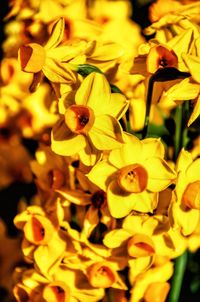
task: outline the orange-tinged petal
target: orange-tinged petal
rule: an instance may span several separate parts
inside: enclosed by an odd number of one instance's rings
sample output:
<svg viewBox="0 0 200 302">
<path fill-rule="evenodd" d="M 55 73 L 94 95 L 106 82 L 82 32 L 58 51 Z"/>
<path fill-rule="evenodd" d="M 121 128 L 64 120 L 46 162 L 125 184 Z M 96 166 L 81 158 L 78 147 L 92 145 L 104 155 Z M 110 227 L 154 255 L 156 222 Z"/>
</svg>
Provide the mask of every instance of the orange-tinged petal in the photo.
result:
<svg viewBox="0 0 200 302">
<path fill-rule="evenodd" d="M 55 230 L 50 220 L 45 217 L 44 217 L 37 215 L 33 215 L 27 222 L 24 227 L 24 234 L 27 240 L 34 244 L 39 245 L 43 244 L 41 245 L 47 244 L 50 239 L 51 239 L 52 235 Z"/>
<path fill-rule="evenodd" d="M 57 261 L 61 261 L 62 256 L 63 257 L 67 247 L 67 243 L 64 238 L 62 238 L 60 234 L 56 232 L 54 232 L 52 238 L 45 245 L 41 245 L 35 250 L 34 255 L 34 260 L 41 273 L 45 276 L 49 276 L 50 270 L 54 264 L 56 264 Z"/>
<path fill-rule="evenodd" d="M 42 70 L 43 67 L 45 62 L 46 56 L 45 49 L 40 45 L 36 43 L 32 43 L 25 45 L 21 46 L 18 52 L 18 57 L 21 68 L 23 71 L 28 72 L 36 73 Z"/>
<path fill-rule="evenodd" d="M 144 297 L 145 302 L 165 302 L 169 291 L 170 289 L 170 284 L 166 282 L 157 282 L 150 284 L 145 292 Z"/>
<path fill-rule="evenodd" d="M 169 186 L 173 181 L 176 177 L 176 175 L 175 171 L 170 168 L 167 163 L 167 162 L 157 157 L 153 157 L 146 160 L 145 159 L 144 165 L 146 168 L 148 175 L 148 180 L 147 189 L 153 192 L 158 192 L 163 190 Z"/>
<path fill-rule="evenodd" d="M 118 172 L 117 180 L 120 187 L 120 188 L 126 192 L 133 193 L 139 193 L 143 192 L 146 188 L 147 187 L 148 175 L 146 170 L 142 165 L 138 164 L 134 164 L 123 167 Z"/>
<path fill-rule="evenodd" d="M 95 117 L 94 125 L 93 126 L 88 133 L 88 135 L 90 138 L 92 143 L 95 147 L 96 149 L 101 150 L 109 150 L 117 148 L 119 148 L 123 142 L 122 129 L 119 123 L 114 117 L 107 115 L 101 115 Z"/>
<path fill-rule="evenodd" d="M 146 60 L 147 66 L 147 71 L 150 73 L 155 73 L 159 68 L 172 67 L 177 67 L 178 63 L 178 60 L 177 56 L 173 50 L 161 45 L 157 45 L 159 46 L 154 46 L 151 48 L 147 57 L 147 62 Z"/>
<path fill-rule="evenodd" d="M 54 281 L 56 282 L 52 282 L 45 286 L 43 290 L 43 297 L 46 302 L 69 302 L 70 300 L 70 288 L 64 282 L 60 281 Z"/>
<path fill-rule="evenodd" d="M 113 269 L 109 262 L 104 261 L 102 262 L 98 262 L 88 267 L 87 272 L 87 276 L 90 283 L 93 287 L 106 288 L 108 288 L 112 286 L 117 280 L 117 274 Z"/>
<path fill-rule="evenodd" d="M 182 198 L 182 202 L 183 204 L 191 209 L 195 209 L 200 210 L 200 180 L 193 182 L 188 184 L 183 194 Z"/>
<path fill-rule="evenodd" d="M 70 105 L 72 106 L 68 107 L 65 113 L 65 122 L 68 127 L 73 133 L 82 134 L 87 134 L 93 125 L 95 120 L 95 118 L 93 110 L 87 106 L 81 105 Z"/>
<path fill-rule="evenodd" d="M 127 245 L 128 253 L 131 257 L 136 257 L 134 258 L 140 257 L 144 257 L 151 256 L 155 253 L 155 249 L 154 244 L 151 238 L 148 236 L 144 234 L 137 234 L 130 238 Z"/>
</svg>

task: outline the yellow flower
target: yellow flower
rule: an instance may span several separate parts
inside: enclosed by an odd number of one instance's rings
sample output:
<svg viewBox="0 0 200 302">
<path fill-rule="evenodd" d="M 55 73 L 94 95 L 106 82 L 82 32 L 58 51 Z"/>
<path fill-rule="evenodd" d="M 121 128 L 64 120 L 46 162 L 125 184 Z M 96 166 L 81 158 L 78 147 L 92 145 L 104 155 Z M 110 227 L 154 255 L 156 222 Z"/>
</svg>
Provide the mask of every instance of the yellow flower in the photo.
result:
<svg viewBox="0 0 200 302">
<path fill-rule="evenodd" d="M 36 86 L 41 80 L 41 71 L 50 81 L 58 83 L 72 83 L 76 82 L 76 76 L 65 62 L 77 55 L 77 50 L 73 50 L 69 55 L 69 46 L 62 46 L 58 47 L 61 42 L 63 38 L 64 30 L 64 20 L 60 18 L 56 23 L 53 28 L 52 33 L 48 41 L 44 47 L 39 44 L 35 43 L 31 43 L 20 47 L 18 55 L 19 62 L 22 70 L 26 72 L 34 73 L 34 81 L 32 84 L 33 88 L 30 90 L 34 90 Z"/>
<path fill-rule="evenodd" d="M 184 236 L 187 236 L 193 233 L 197 226 L 199 222 L 200 214 L 200 201 L 199 197 L 200 185 L 200 176 L 199 169 L 200 161 L 199 159 L 193 160 L 191 153 L 188 152 L 183 149 L 180 153 L 177 162 L 177 170 L 178 174 L 176 186 L 175 191 L 171 204 L 169 208 L 169 216 L 171 225 L 175 228 L 179 228 Z"/>
<path fill-rule="evenodd" d="M 75 95 L 75 104 L 72 104 L 66 108 L 57 124 L 53 127 L 52 136 L 52 150 L 57 154 L 66 156 L 78 153 L 82 162 L 87 165 L 93 165 L 99 157 L 102 150 L 109 150 L 115 148 L 119 148 L 123 142 L 122 131 L 120 124 L 117 120 L 122 116 L 128 107 L 128 103 L 123 95 L 116 93 L 111 93 L 109 84 L 104 76 L 98 73 L 90 73 L 84 80 Z"/>
<path fill-rule="evenodd" d="M 60 260 L 64 253 L 66 248 L 66 242 L 62 236 L 61 232 L 59 229 L 59 217 L 55 218 L 54 212 L 56 208 L 52 209 L 53 215 L 49 212 L 48 216 L 42 208 L 38 206 L 29 206 L 27 210 L 17 215 L 14 220 L 16 227 L 24 231 L 24 239 L 22 243 L 22 250 L 28 261 L 34 261 L 39 269 L 43 275 L 48 276 L 51 268 L 53 264 Z"/>
<path fill-rule="evenodd" d="M 101 188 L 102 190 L 107 191 L 108 206 L 112 216 L 116 218 L 120 218 L 125 216 L 132 210 L 143 212 L 151 212 L 157 207 L 157 198 L 158 192 L 163 190 L 172 183 L 176 176 L 175 172 L 169 167 L 164 159 L 164 148 L 159 139 L 146 139 L 142 141 L 131 135 L 124 135 L 125 143 L 120 149 L 112 150 L 107 161 L 102 161 L 98 163 L 92 169 L 88 175 L 89 179 Z"/>
<path fill-rule="evenodd" d="M 166 281 L 170 279 L 173 273 L 173 264 L 168 261 L 161 265 L 155 265 L 157 266 L 151 268 L 146 272 L 143 273 L 138 276 L 131 290 L 131 295 L 130 302 L 138 302 L 142 300 L 143 298 L 145 302 L 154 302 L 152 301 L 164 302 L 168 293 L 169 289 L 169 285 Z"/>
<path fill-rule="evenodd" d="M 181 7 L 183 6 L 177 1 L 171 0 L 158 0 L 152 4 L 151 5 L 149 8 L 149 18 L 152 23 L 158 21 L 160 18 L 168 13 L 175 11 Z"/>
</svg>

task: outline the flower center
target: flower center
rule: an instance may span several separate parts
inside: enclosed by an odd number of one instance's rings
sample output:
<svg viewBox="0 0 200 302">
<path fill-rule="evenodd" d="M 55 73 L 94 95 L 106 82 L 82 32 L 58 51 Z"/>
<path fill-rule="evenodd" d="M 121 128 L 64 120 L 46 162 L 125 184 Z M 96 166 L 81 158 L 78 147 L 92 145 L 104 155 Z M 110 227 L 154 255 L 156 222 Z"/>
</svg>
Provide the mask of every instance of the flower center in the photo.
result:
<svg viewBox="0 0 200 302">
<path fill-rule="evenodd" d="M 100 209 L 105 202 L 106 200 L 106 195 L 104 191 L 98 190 L 100 191 L 95 192 L 92 196 L 91 198 L 92 204 L 95 208 L 99 208 Z"/>
<path fill-rule="evenodd" d="M 94 121 L 94 114 L 92 109 L 86 106 L 80 105 L 72 105 L 66 110 L 65 117 L 65 122 L 68 127 L 73 133 L 82 134 L 86 134 L 90 130 L 93 125 Z"/>
<path fill-rule="evenodd" d="M 116 280 L 116 274 L 111 267 L 110 268 L 108 263 L 108 265 L 104 262 L 102 263 L 96 263 L 89 267 L 87 273 L 90 284 L 94 287 L 103 288 L 107 288 L 111 286 Z"/>
<path fill-rule="evenodd" d="M 129 165 L 119 170 L 117 181 L 122 190 L 132 193 L 139 193 L 145 190 L 147 186 L 148 176 L 147 171 L 139 164 L 131 164 L 133 165 Z"/>
<path fill-rule="evenodd" d="M 185 190 L 183 194 L 182 201 L 187 207 L 194 209 L 200 209 L 200 181 L 195 181 L 195 182 L 188 184 L 188 185 Z"/>
<path fill-rule="evenodd" d="M 65 177 L 63 172 L 58 169 L 53 169 L 49 171 L 47 176 L 48 182 L 50 187 L 54 190 L 60 189 L 65 183 Z"/>
<path fill-rule="evenodd" d="M 45 287 L 43 291 L 43 298 L 46 300 L 44 301 L 53 302 L 69 302 L 70 296 L 70 290 L 63 282 L 59 282 L 59 281 L 57 282 L 53 282 L 53 283 L 46 286 Z"/>
</svg>

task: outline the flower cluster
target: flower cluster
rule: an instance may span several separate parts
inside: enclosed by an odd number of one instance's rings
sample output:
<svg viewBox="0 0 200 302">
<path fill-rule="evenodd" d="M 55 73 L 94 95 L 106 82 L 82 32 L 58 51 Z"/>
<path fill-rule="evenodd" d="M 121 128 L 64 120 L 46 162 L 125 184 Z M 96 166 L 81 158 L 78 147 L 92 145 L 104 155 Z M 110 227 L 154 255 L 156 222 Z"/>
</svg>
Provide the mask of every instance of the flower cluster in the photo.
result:
<svg viewBox="0 0 200 302">
<path fill-rule="evenodd" d="M 13 276 L 14 284 L 13 291 L 15 299 L 19 302 L 32 301 L 45 302 L 128 302 L 165 302 L 170 289 L 169 279 L 173 276 L 173 260 L 184 253 L 188 249 L 194 253 L 200 246 L 200 139 L 193 140 L 190 149 L 184 141 L 189 142 L 190 137 L 187 128 L 197 120 L 200 112 L 200 30 L 198 22 L 200 1 L 187 4 L 174 1 L 159 0 L 150 7 L 149 14 L 152 24 L 144 30 L 146 35 L 154 34 L 154 38 L 146 40 L 141 36 L 139 27 L 130 18 L 131 7 L 128 1 L 108 1 L 60 0 L 24 1 L 12 1 L 5 28 L 7 36 L 3 46 L 5 56 L 1 63 L 0 145 L 0 160 L 1 164 L 0 181 L 1 188 L 6 187 L 16 180 L 35 183 L 37 191 L 30 202 L 21 201 L 22 205 L 14 220 L 15 225 L 23 235 L 21 246 L 23 265 L 16 267 Z M 180 118 L 172 134 L 164 125 L 180 112 L 181 107 L 187 116 L 187 127 Z M 31 155 L 23 143 L 24 139 L 36 143 L 35 151 Z M 172 141 L 165 140 L 166 135 Z M 178 123 L 182 124 L 181 130 Z"/>
</svg>

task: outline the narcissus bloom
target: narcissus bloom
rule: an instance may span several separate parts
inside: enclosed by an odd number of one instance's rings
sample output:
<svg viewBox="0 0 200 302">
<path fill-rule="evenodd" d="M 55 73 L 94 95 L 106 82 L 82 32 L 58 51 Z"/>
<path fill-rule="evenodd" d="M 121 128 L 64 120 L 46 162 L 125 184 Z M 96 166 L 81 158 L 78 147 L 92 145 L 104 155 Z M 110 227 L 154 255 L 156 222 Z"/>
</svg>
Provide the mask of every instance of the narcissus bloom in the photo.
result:
<svg viewBox="0 0 200 302">
<path fill-rule="evenodd" d="M 58 46 L 61 42 L 63 38 L 64 30 L 64 19 L 61 18 L 53 27 L 52 33 L 50 38 L 44 47 L 39 44 L 35 43 L 31 43 L 26 45 L 21 46 L 18 53 L 18 57 L 22 71 L 33 73 L 35 74 L 34 82 L 35 80 L 34 86 L 36 86 L 41 79 L 41 71 L 50 81 L 58 83 L 72 83 L 76 82 L 76 77 L 74 73 L 69 67 L 66 61 L 76 56 L 76 50 L 73 57 L 72 53 L 69 54 L 69 50 L 68 46 L 63 46 L 58 48 Z"/>
<path fill-rule="evenodd" d="M 173 273 L 173 263 L 169 261 L 168 261 L 161 265 L 156 265 L 145 272 L 139 275 L 134 284 L 131 291 L 131 297 L 129 301 L 132 302 L 138 302 L 142 300 L 143 298 L 145 302 L 151 302 L 155 301 L 164 302 L 169 291 L 170 286 L 167 282 L 171 277 Z"/>
<path fill-rule="evenodd" d="M 123 95 L 118 93 L 111 93 L 110 87 L 104 75 L 97 73 L 90 73 L 83 81 L 75 95 L 75 102 L 70 105 L 65 105 L 66 102 L 64 101 L 65 108 L 58 123 L 53 127 L 52 136 L 52 150 L 57 154 L 66 156 L 78 153 L 82 162 L 87 165 L 91 165 L 95 163 L 102 150 L 109 150 L 119 148 L 124 141 L 121 127 L 118 120 L 128 108 L 128 103 Z"/>
<path fill-rule="evenodd" d="M 200 214 L 200 197 L 199 199 L 200 191 L 200 159 L 198 158 L 193 161 L 192 154 L 188 152 L 183 149 L 180 153 L 178 158 L 177 165 L 177 170 L 178 174 L 176 186 L 175 191 L 175 195 L 173 195 L 173 199 L 171 204 L 169 208 L 169 217 L 171 221 L 171 225 L 175 228 L 179 228 L 184 236 L 187 236 L 193 233 L 197 226 L 199 222 Z"/>
<path fill-rule="evenodd" d="M 102 190 L 107 191 L 108 206 L 112 216 L 116 218 L 120 218 L 125 216 L 132 210 L 143 212 L 152 212 L 157 206 L 157 197 L 158 192 L 163 190 L 172 183 L 176 176 L 176 173 L 168 165 L 164 159 L 164 148 L 159 139 L 146 139 L 141 141 L 132 135 L 126 134 L 124 135 L 125 143 L 120 149 L 112 150 L 108 158 L 108 161 L 101 161 L 94 166 L 88 175 L 89 179 L 101 188 Z"/>
</svg>

